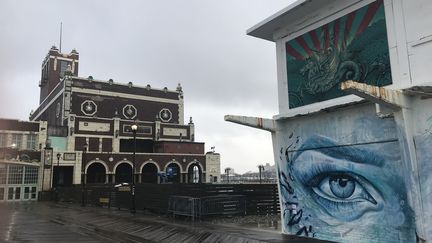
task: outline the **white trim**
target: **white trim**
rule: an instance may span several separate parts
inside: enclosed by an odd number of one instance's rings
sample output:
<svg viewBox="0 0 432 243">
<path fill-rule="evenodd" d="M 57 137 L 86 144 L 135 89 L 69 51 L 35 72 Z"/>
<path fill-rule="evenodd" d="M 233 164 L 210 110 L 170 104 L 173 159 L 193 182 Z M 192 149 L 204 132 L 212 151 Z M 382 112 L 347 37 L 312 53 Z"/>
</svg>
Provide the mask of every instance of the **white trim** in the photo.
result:
<svg viewBox="0 0 432 243">
<path fill-rule="evenodd" d="M 167 123 L 171 120 L 172 120 L 172 112 L 167 108 L 162 108 L 159 112 L 159 119 L 164 122 Z M 169 117 L 168 119 L 164 119 L 162 115 L 162 113 L 164 110 L 168 112 L 169 113 Z"/>
<path fill-rule="evenodd" d="M 0 130 L 0 133 L 15 134 L 20 134 L 27 135 L 32 134 L 37 135 L 41 132 L 37 131 L 24 131 L 8 130 Z"/>
<path fill-rule="evenodd" d="M 72 61 L 76 62 L 74 61 L 78 62 L 78 60 L 76 59 L 70 58 L 59 56 L 54 56 L 50 55 L 49 58 L 61 60 L 68 61 Z"/>
<path fill-rule="evenodd" d="M 92 100 L 86 100 L 82 102 L 80 108 L 81 106 L 81 112 L 86 115 L 88 116 L 92 116 L 97 113 L 97 108 L 98 110 L 96 103 Z M 93 112 L 91 113 L 87 113 L 84 108 L 83 106 L 85 106 L 83 105 L 87 103 L 91 103 L 93 104 L 95 108 Z"/>
<path fill-rule="evenodd" d="M 163 171 L 166 172 L 167 169 L 169 165 L 173 163 L 178 165 L 180 169 L 180 173 L 184 173 L 184 169 L 183 171 L 181 164 L 177 161 L 175 160 L 171 160 L 170 162 L 169 160 L 165 166 Z"/>
<path fill-rule="evenodd" d="M 106 175 L 109 171 L 108 167 L 109 168 L 105 162 L 101 160 L 93 160 L 91 161 L 86 165 L 85 170 L 85 174 L 87 174 L 88 168 L 91 165 L 96 163 L 100 163 L 105 167 L 105 171 Z"/>
<path fill-rule="evenodd" d="M 152 97 L 141 95 L 128 94 L 124 93 L 107 91 L 99 90 L 95 89 L 91 89 L 76 87 L 72 87 L 72 92 L 82 93 L 87 94 L 89 94 L 93 96 L 98 95 L 114 97 L 120 97 L 133 99 L 140 100 L 152 101 L 166 103 L 177 104 L 181 104 L 181 101 L 179 100 L 168 99 L 164 98 Z"/>
<path fill-rule="evenodd" d="M 138 109 L 137 111 L 136 107 L 130 104 L 127 104 L 123 107 L 122 112 L 123 116 L 127 119 L 132 120 L 137 117 Z M 128 108 L 132 110 L 135 110 L 134 115 L 131 116 L 127 115 L 128 114 L 124 111 Z"/>
<path fill-rule="evenodd" d="M 38 162 L 34 163 L 32 162 L 28 162 L 14 161 L 8 160 L 2 159 L 4 160 L 0 160 L 0 163 L 5 164 L 10 164 L 23 165 L 28 166 L 41 167 L 41 164 Z"/>
<path fill-rule="evenodd" d="M 191 165 L 198 164 L 201 170 L 201 173 L 204 173 L 204 171 L 203 167 L 200 162 L 201 161 L 196 160 L 192 160 L 194 161 L 189 162 L 186 168 L 187 173 L 189 170 L 189 168 Z"/>
<path fill-rule="evenodd" d="M 68 136 L 69 137 L 90 137 L 94 138 L 92 137 L 101 138 L 112 138 L 115 136 L 111 135 L 104 135 L 92 134 L 82 133 L 80 130 L 80 133 L 77 133 L 76 129 L 74 132 L 74 135 Z"/>
<path fill-rule="evenodd" d="M 148 164 L 154 164 L 156 167 L 158 172 L 160 172 L 161 171 L 159 166 L 158 163 L 152 160 L 148 160 L 146 161 L 140 166 L 139 173 L 142 174 L 143 167 Z"/>
<path fill-rule="evenodd" d="M 127 160 L 121 160 L 119 161 L 114 165 L 112 173 L 114 173 L 115 175 L 117 167 L 121 164 L 124 163 L 126 163 L 130 165 L 133 170 L 133 163 L 131 161 Z"/>
<path fill-rule="evenodd" d="M 45 106 L 43 110 L 39 111 L 39 113 L 34 117 L 32 121 L 34 121 L 38 119 L 45 111 L 47 109 L 56 101 L 59 96 L 63 94 L 64 90 L 64 86 L 63 84 L 63 88 L 59 90 L 58 94 L 52 98 L 52 100 Z M 46 100 L 48 99 L 51 94 L 52 93 L 56 90 L 57 86 L 61 84 L 62 82 L 61 80 L 60 82 L 41 103 L 41 104 Z M 40 106 L 37 108 L 38 109 Z"/>
<path fill-rule="evenodd" d="M 173 156 L 185 156 L 189 157 L 198 156 L 205 156 L 205 154 L 183 154 L 171 153 L 168 155 Z M 136 153 L 136 155 L 154 155 L 156 156 L 160 155 L 165 156 L 168 154 L 166 153 Z M 119 152 L 117 153 L 111 152 L 111 154 L 129 155 L 131 155 L 133 154 L 133 152 Z M 87 154 L 92 154 L 96 153 L 99 154 L 108 153 L 106 152 L 100 152 L 92 151 L 88 151 Z M 81 136 L 84 137 L 90 137 L 88 136 Z M 126 160 L 121 160 L 124 161 L 128 161 Z"/>
</svg>

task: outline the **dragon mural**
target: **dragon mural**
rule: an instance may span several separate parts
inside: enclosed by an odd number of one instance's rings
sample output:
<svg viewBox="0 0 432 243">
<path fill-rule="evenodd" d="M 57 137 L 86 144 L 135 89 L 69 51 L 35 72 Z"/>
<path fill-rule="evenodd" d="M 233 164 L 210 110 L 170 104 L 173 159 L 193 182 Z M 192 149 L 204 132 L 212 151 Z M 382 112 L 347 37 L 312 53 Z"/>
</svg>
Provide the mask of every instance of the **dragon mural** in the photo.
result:
<svg viewBox="0 0 432 243">
<path fill-rule="evenodd" d="M 286 44 L 289 98 L 290 108 L 293 108 L 346 95 L 338 87 L 339 83 L 347 80 L 351 80 L 379 86 L 387 85 L 392 83 L 383 2 L 380 0 L 353 12 L 343 17 L 287 42 Z"/>
</svg>

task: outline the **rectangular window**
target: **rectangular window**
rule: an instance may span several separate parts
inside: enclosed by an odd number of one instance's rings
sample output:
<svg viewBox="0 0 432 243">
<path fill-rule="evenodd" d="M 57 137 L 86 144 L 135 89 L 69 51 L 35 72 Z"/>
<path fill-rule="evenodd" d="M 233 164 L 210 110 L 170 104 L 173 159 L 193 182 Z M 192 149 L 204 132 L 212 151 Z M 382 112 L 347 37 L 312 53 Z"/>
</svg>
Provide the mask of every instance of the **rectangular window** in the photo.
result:
<svg viewBox="0 0 432 243">
<path fill-rule="evenodd" d="M 6 147 L 7 141 L 7 134 L 5 133 L 0 133 L 0 147 L 3 148 L 1 147 Z"/>
<path fill-rule="evenodd" d="M 14 188 L 13 187 L 9 187 L 8 190 L 8 200 L 12 200 L 13 198 L 14 192 Z"/>
<path fill-rule="evenodd" d="M 0 188 L 0 201 L 3 201 L 4 200 L 4 196 L 5 188 Z"/>
<path fill-rule="evenodd" d="M 17 149 L 21 148 L 22 134 L 12 134 L 12 145 L 16 147 L 14 148 L 19 148 Z"/>
<path fill-rule="evenodd" d="M 21 188 L 19 187 L 15 187 L 15 199 L 18 200 L 20 199 L 21 193 Z"/>
<path fill-rule="evenodd" d="M 36 199 L 36 187 L 32 187 L 31 194 L 31 199 Z"/>
<path fill-rule="evenodd" d="M 69 63 L 70 62 L 61 60 L 60 63 L 60 76 L 61 78 L 64 77 L 64 74 L 68 67 Z"/>
<path fill-rule="evenodd" d="M 10 165 L 9 167 L 8 184 L 22 184 L 23 180 L 23 166 L 19 165 Z"/>
<path fill-rule="evenodd" d="M 24 190 L 24 199 L 29 199 L 30 195 L 30 188 L 29 187 L 25 187 Z"/>
<path fill-rule="evenodd" d="M 25 169 L 24 180 L 24 184 L 36 184 L 38 180 L 38 168 L 36 167 L 26 166 Z"/>
<path fill-rule="evenodd" d="M 36 145 L 37 135 L 33 134 L 28 134 L 27 137 L 27 149 L 30 150 L 34 150 L 36 149 Z"/>
<path fill-rule="evenodd" d="M 6 184 L 6 180 L 7 166 L 4 164 L 0 164 L 0 185 L 3 184 L 3 185 Z"/>
</svg>

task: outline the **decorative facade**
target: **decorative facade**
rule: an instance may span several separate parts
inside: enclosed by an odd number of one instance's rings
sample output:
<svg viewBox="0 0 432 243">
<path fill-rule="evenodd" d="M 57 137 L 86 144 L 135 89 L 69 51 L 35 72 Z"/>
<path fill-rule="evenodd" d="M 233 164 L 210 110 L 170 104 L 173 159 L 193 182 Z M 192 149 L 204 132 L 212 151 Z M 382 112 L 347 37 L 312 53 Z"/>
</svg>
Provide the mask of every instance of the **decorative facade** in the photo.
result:
<svg viewBox="0 0 432 243">
<path fill-rule="evenodd" d="M 429 79 L 429 71 L 432 61 L 432 42 L 430 30 L 432 3 L 424 0 L 405 1 L 391 0 L 332 0 L 314 1 L 300 0 L 250 29 L 247 34 L 275 42 L 277 51 L 279 114 L 270 119 L 233 116 L 226 116 L 226 120 L 270 131 L 272 135 L 275 160 L 277 164 L 283 233 L 299 235 L 340 242 L 432 242 L 432 231 L 430 227 L 432 216 L 432 154 L 430 150 L 432 143 L 432 84 Z"/>
<path fill-rule="evenodd" d="M 90 76 L 86 78 L 78 77 L 79 53 L 74 50 L 69 54 L 60 53 L 57 48 L 52 47 L 42 65 L 41 97 L 39 106 L 30 116 L 31 121 L 47 121 L 47 138 L 59 160 L 53 166 L 53 182 L 44 188 L 54 187 L 58 185 L 77 184 L 81 183 L 81 174 L 85 175 L 86 183 L 112 183 L 131 182 L 133 173 L 137 182 L 159 183 L 168 182 L 189 183 L 198 182 L 217 181 L 220 175 L 217 171 L 211 173 L 213 178 L 209 178 L 208 167 L 220 167 L 220 156 L 216 152 L 204 153 L 204 143 L 195 142 L 195 130 L 192 118 L 185 125 L 184 118 L 184 110 L 183 91 L 180 85 L 174 90 L 152 88 L 150 85 L 139 87 L 130 82 L 126 84 L 120 84 L 111 79 L 107 81 L 97 80 Z M 136 142 L 135 170 L 132 173 L 134 144 L 132 125 L 137 125 Z"/>
</svg>

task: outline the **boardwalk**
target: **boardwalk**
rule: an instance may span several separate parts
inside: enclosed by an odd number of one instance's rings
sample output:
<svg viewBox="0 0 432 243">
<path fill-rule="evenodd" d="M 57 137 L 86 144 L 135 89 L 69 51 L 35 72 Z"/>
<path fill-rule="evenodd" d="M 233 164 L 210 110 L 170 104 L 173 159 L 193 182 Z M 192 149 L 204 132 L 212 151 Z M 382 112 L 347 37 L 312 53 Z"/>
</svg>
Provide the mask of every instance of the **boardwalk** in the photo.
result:
<svg viewBox="0 0 432 243">
<path fill-rule="evenodd" d="M 129 212 L 90 207 L 82 208 L 75 205 L 66 204 L 40 203 L 0 204 L 0 213 L 2 217 L 0 227 L 0 241 L 9 242 L 173 242 L 177 243 L 182 242 L 299 242 L 318 242 L 313 240 L 285 236 L 276 231 L 249 229 L 243 227 L 227 226 L 180 220 L 175 221 L 171 217 L 152 215 L 146 215 L 138 212 L 134 217 Z"/>
</svg>

